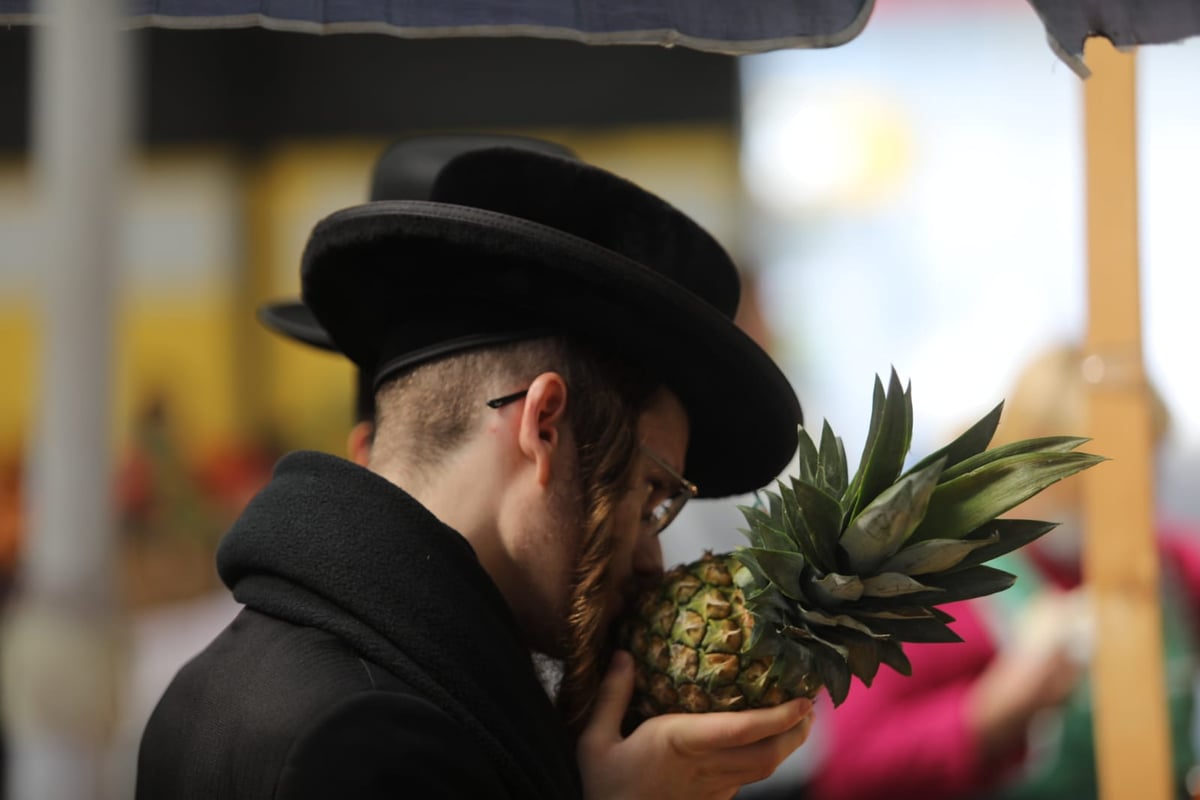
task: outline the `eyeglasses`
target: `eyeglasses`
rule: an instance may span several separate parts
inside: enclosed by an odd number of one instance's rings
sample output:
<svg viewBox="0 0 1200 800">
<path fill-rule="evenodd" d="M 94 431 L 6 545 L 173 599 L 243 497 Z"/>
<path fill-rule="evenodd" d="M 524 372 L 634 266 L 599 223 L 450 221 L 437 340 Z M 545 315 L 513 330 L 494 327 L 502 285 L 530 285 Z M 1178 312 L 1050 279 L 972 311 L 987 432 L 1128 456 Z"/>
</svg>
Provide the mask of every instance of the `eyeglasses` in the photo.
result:
<svg viewBox="0 0 1200 800">
<path fill-rule="evenodd" d="M 647 521 L 653 526 L 653 534 L 658 535 L 677 517 L 688 500 L 698 495 L 698 486 L 681 475 L 662 458 L 644 446 L 639 446 L 640 452 L 652 461 L 678 484 L 678 488 L 669 496 L 659 503 L 651 510 Z M 486 401 L 488 408 L 497 409 L 521 399 L 529 393 L 527 389 Z"/>
<path fill-rule="evenodd" d="M 524 397 L 528 392 L 528 388 L 508 395 L 486 401 L 486 405 L 490 408 L 497 409 L 514 402 Z"/>
<path fill-rule="evenodd" d="M 678 484 L 678 488 L 669 496 L 655 506 L 650 512 L 648 521 L 653 527 L 654 534 L 658 535 L 677 517 L 687 502 L 698 494 L 698 486 L 674 470 L 667 462 L 645 446 L 640 446 L 640 452 L 656 464 Z"/>
</svg>

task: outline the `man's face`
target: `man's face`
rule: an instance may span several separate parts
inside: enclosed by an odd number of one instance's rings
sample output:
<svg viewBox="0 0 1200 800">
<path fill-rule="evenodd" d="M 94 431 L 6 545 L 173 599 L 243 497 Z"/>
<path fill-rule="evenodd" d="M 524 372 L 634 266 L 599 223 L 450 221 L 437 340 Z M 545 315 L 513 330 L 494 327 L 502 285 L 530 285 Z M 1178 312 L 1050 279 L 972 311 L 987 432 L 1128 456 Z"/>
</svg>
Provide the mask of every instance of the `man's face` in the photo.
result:
<svg viewBox="0 0 1200 800">
<path fill-rule="evenodd" d="M 574 504 L 580 537 L 574 548 L 568 588 L 567 614 L 559 618 L 562 627 L 560 640 L 564 645 L 564 678 L 557 702 L 571 724 L 577 724 L 587 716 L 606 663 L 605 655 L 613 623 L 635 597 L 639 585 L 662 576 L 662 552 L 657 536 L 661 526 L 651 513 L 665 500 L 679 492 L 679 480 L 670 473 L 682 474 L 689 433 L 687 416 L 676 396 L 664 390 L 657 392 L 636 423 L 638 449 L 629 468 L 628 481 L 612 499 L 614 509 L 594 536 L 587 536 L 582 523 L 582 498 Z"/>
<path fill-rule="evenodd" d="M 566 642 L 573 639 L 568 630 L 573 598 L 599 614 L 600 629 L 607 630 L 636 592 L 639 584 L 662 575 L 662 554 L 655 527 L 648 515 L 658 504 L 678 490 L 678 481 L 654 460 L 659 459 L 681 475 L 688 442 L 688 419 L 678 399 L 667 390 L 659 390 L 636 422 L 639 445 L 629 480 L 612 513 L 608 534 L 612 544 L 603 584 L 596 586 L 582 586 L 577 583 L 580 563 L 587 559 L 583 502 L 576 479 L 573 446 L 559 449 L 564 459 L 557 473 L 564 478 L 554 492 L 538 535 L 530 538 L 536 544 L 526 553 L 527 563 L 539 564 L 531 576 L 532 583 L 540 583 L 546 616 L 555 620 L 556 633 L 539 643 L 546 653 L 564 655 L 548 641 Z"/>
<path fill-rule="evenodd" d="M 689 435 L 688 418 L 679 400 L 668 390 L 660 389 L 637 421 L 637 433 L 641 449 L 635 458 L 629 488 L 616 508 L 613 529 L 613 549 L 605 597 L 604 620 L 606 628 L 634 597 L 640 585 L 660 578 L 663 567 L 661 546 L 651 512 L 662 502 L 680 490 L 679 480 L 671 474 L 683 475 Z"/>
</svg>

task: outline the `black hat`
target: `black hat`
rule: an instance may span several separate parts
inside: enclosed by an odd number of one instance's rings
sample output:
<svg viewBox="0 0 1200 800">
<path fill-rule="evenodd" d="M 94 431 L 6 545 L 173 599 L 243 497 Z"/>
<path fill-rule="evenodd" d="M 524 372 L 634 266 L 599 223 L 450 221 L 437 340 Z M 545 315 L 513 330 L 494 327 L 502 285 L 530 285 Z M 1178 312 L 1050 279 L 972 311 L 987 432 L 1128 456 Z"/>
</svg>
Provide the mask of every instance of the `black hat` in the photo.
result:
<svg viewBox="0 0 1200 800">
<path fill-rule="evenodd" d="M 453 158 L 471 150 L 499 146 L 513 147 L 573 158 L 576 154 L 562 145 L 525 136 L 498 134 L 447 134 L 414 137 L 391 143 L 378 160 L 371 178 L 370 200 L 426 200 L 440 169 Z M 292 339 L 320 349 L 337 352 L 337 348 L 311 312 L 299 299 L 265 303 L 256 310 L 259 321 L 267 327 Z M 374 376 L 369 372 L 359 371 L 355 403 L 356 420 L 371 420 L 374 413 Z"/>
<path fill-rule="evenodd" d="M 472 150 L 500 146 L 514 147 L 572 158 L 576 157 L 572 151 L 562 145 L 530 137 L 500 134 L 448 134 L 419 136 L 396 141 L 387 147 L 376 163 L 371 179 L 370 200 L 427 200 L 437 175 L 445 164 L 457 156 Z M 317 348 L 333 351 L 337 348 L 309 310 L 298 300 L 268 302 L 259 307 L 256 317 L 267 327 L 288 337 Z"/>
<path fill-rule="evenodd" d="M 740 292 L 736 267 L 721 246 L 695 222 L 659 198 L 617 176 L 577 160 L 510 148 L 472 150 L 450 161 L 437 176 L 429 201 L 381 201 L 344 209 L 317 223 L 305 250 L 301 267 L 302 297 L 339 348 L 361 368 L 374 371 L 376 379 L 450 352 L 557 331 L 640 364 L 676 392 L 690 415 L 691 437 L 686 468 L 704 496 L 723 496 L 758 489 L 778 475 L 795 452 L 801 409 L 787 378 L 758 344 L 732 323 Z"/>
</svg>

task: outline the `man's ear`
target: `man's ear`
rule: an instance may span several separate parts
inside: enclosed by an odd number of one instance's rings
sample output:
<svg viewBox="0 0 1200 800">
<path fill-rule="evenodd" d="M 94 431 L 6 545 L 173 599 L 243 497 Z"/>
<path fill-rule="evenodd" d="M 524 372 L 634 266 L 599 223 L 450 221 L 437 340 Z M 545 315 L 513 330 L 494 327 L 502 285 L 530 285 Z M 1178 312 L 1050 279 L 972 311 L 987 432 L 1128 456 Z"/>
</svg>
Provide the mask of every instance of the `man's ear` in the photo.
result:
<svg viewBox="0 0 1200 800">
<path fill-rule="evenodd" d="M 351 430 L 347 439 L 347 450 L 351 461 L 361 466 L 368 467 L 373 441 L 374 427 L 372 422 L 360 421 Z"/>
<path fill-rule="evenodd" d="M 538 375 L 531 384 L 524 402 L 518 432 L 518 445 L 522 453 L 534 463 L 538 482 L 544 486 L 549 484 L 553 459 L 556 449 L 562 445 L 568 397 L 566 381 L 558 373 L 549 372 Z"/>
</svg>

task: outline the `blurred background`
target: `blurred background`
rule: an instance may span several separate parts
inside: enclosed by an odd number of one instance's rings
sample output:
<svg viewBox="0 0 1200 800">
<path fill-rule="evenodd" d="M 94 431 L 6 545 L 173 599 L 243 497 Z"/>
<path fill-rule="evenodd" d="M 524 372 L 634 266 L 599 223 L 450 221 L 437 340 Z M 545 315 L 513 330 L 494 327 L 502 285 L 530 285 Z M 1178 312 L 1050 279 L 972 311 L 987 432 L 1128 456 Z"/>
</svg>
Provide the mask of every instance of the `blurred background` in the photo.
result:
<svg viewBox="0 0 1200 800">
<path fill-rule="evenodd" d="M 419 41 L 372 35 L 318 36 L 261 30 L 135 32 L 135 151 L 119 207 L 119 277 L 112 429 L 122 600 L 133 615 L 132 654 L 113 764 L 114 786 L 127 779 L 143 719 L 175 670 L 234 614 L 213 570 L 212 552 L 223 531 L 285 451 L 307 447 L 343 455 L 352 418 L 353 376 L 348 362 L 273 336 L 253 318 L 260 302 L 297 295 L 299 256 L 311 226 L 326 213 L 366 199 L 373 162 L 389 142 L 404 135 L 454 131 L 510 132 L 552 139 L 656 192 L 701 220 L 734 254 L 747 275 L 741 322 L 774 352 L 797 387 L 810 425 L 829 419 L 854 463 L 869 418 L 871 381 L 893 367 L 914 386 L 914 454 L 926 452 L 1001 400 L 1019 365 L 1052 341 L 1082 339 L 1085 322 L 1084 199 L 1080 79 L 1051 53 L 1042 24 L 1025 0 L 879 0 L 865 32 L 844 46 L 733 58 L 674 48 L 584 45 L 529 39 Z M 1143 308 L 1146 366 L 1171 410 L 1174 425 L 1159 467 L 1159 504 L 1169 516 L 1200 518 L 1200 405 L 1200 372 L 1194 368 L 1200 325 L 1192 306 L 1200 291 L 1191 198 L 1200 180 L 1200 42 L 1143 49 L 1139 55 Z M 40 404 L 39 247 L 30 147 L 30 29 L 0 28 L 0 565 L 7 585 L 24 542 L 23 486 Z M 735 501 L 694 502 L 663 539 L 669 562 L 740 544 Z"/>
<path fill-rule="evenodd" d="M 990 0 L 969 5 L 929 0 L 882 0 L 861 36 L 835 49 L 785 51 L 739 58 L 738 174 L 745 204 L 737 241 L 754 285 L 755 321 L 798 388 L 808 426 L 819 428 L 824 418 L 843 436 L 851 462 L 856 462 L 870 415 L 871 381 L 893 367 L 913 385 L 913 454 L 930 451 L 1003 400 L 1022 366 L 1052 343 L 1083 340 L 1086 325 L 1085 198 L 1081 81 L 1047 49 L 1044 30 L 1024 0 Z M 1143 343 L 1147 374 L 1163 395 L 1173 420 L 1158 466 L 1158 502 L 1166 516 L 1200 518 L 1200 406 L 1200 372 L 1191 366 L 1200 347 L 1200 321 L 1190 308 L 1200 287 L 1190 197 L 1200 174 L 1200 86 L 1200 41 L 1142 48 L 1138 53 L 1140 208 Z M 685 524 L 664 534 L 669 547 L 685 557 Z"/>
</svg>

